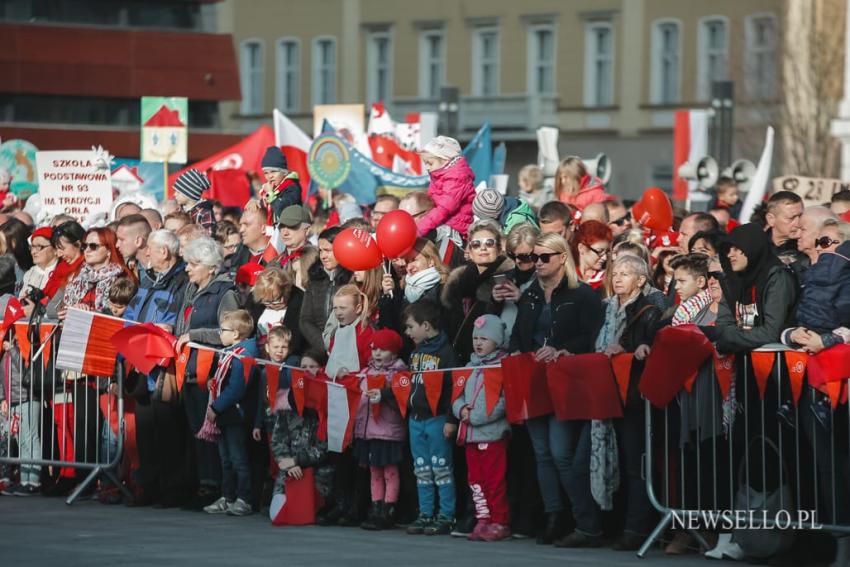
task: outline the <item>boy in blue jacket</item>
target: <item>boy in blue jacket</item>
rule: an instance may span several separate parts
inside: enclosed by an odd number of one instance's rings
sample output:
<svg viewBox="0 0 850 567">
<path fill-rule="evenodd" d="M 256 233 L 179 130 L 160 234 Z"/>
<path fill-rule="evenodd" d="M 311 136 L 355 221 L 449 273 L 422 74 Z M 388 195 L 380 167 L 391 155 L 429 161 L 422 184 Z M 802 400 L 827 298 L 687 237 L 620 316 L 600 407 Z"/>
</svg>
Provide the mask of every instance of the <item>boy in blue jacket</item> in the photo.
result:
<svg viewBox="0 0 850 567">
<path fill-rule="evenodd" d="M 204 509 L 206 513 L 240 516 L 252 514 L 252 508 L 249 502 L 251 495 L 251 470 L 247 451 L 248 427 L 242 401 L 254 372 L 246 378 L 242 357 L 258 357 L 258 348 L 254 339 L 250 338 L 255 324 L 247 310 L 237 310 L 225 314 L 222 318 L 220 332 L 221 341 L 226 353 L 220 360 L 214 376 L 209 385 L 212 401 L 207 410 L 207 420 L 216 424 L 222 433 L 217 441 L 222 469 L 222 497 Z"/>
</svg>

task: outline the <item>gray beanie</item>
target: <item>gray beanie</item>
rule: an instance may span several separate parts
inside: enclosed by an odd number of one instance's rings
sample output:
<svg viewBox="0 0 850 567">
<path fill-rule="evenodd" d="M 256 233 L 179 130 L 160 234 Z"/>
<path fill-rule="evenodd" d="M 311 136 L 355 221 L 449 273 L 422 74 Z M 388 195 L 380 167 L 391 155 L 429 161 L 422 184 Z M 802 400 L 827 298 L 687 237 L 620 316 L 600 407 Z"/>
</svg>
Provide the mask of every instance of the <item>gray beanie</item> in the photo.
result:
<svg viewBox="0 0 850 567">
<path fill-rule="evenodd" d="M 472 204 L 472 208 L 473 214 L 479 218 L 488 218 L 498 220 L 502 212 L 505 202 L 504 197 L 495 190 L 491 189 L 483 189 L 475 197 Z"/>
<path fill-rule="evenodd" d="M 472 333 L 473 337 L 479 337 L 488 339 L 493 341 L 499 346 L 503 345 L 505 338 L 505 326 L 501 319 L 495 315 L 488 314 L 480 316 L 474 321 Z"/>
</svg>

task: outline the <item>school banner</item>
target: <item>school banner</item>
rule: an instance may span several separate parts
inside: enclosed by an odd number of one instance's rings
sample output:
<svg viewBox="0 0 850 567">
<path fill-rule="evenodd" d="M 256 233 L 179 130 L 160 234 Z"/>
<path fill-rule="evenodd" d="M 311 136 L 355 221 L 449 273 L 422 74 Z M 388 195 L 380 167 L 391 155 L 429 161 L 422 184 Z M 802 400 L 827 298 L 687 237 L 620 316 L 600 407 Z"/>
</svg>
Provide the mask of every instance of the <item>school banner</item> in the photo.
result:
<svg viewBox="0 0 850 567">
<path fill-rule="evenodd" d="M 77 150 L 36 152 L 36 161 L 38 176 L 38 191 L 41 197 L 43 208 L 53 215 L 64 213 L 73 216 L 80 222 L 87 225 L 96 215 L 108 215 L 112 204 L 112 186 L 109 165 L 95 151 Z"/>
</svg>

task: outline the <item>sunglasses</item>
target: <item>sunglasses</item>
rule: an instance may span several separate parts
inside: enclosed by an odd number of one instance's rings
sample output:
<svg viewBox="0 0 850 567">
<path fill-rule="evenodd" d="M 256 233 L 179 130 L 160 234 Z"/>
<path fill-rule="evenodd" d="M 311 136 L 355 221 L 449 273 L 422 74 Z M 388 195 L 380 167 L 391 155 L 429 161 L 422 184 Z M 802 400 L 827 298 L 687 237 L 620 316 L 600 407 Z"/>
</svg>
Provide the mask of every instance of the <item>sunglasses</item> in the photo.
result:
<svg viewBox="0 0 850 567">
<path fill-rule="evenodd" d="M 708 277 L 719 281 L 724 278 L 724 273 L 721 271 L 712 271 L 708 272 Z"/>
<path fill-rule="evenodd" d="M 534 263 L 541 261 L 544 263 L 549 263 L 553 257 L 560 256 L 562 253 L 544 253 L 540 254 L 532 253 L 528 255 Z"/>
<path fill-rule="evenodd" d="M 473 250 L 477 250 L 483 247 L 486 248 L 495 248 L 496 244 L 496 240 L 492 238 L 482 240 L 478 239 L 470 241 L 469 245 Z"/>
<path fill-rule="evenodd" d="M 828 246 L 836 245 L 840 244 L 840 242 L 831 238 L 827 236 L 823 236 L 815 240 L 815 246 L 819 248 L 823 248 L 824 249 L 830 247 Z"/>
<path fill-rule="evenodd" d="M 608 252 L 608 251 L 607 247 L 606 249 L 599 250 L 590 246 L 587 247 L 592 251 L 600 258 L 607 256 Z"/>
<path fill-rule="evenodd" d="M 631 220 L 631 215 L 632 214 L 628 213 L 627 214 L 620 218 L 609 223 L 610 224 L 618 226 L 622 226 L 623 225 Z"/>
<path fill-rule="evenodd" d="M 99 243 L 85 243 L 82 245 L 82 249 L 90 251 L 94 252 L 104 246 L 103 245 Z"/>
<path fill-rule="evenodd" d="M 533 263 L 536 261 L 533 253 L 517 254 L 511 253 L 507 256 L 512 260 L 519 263 Z"/>
</svg>

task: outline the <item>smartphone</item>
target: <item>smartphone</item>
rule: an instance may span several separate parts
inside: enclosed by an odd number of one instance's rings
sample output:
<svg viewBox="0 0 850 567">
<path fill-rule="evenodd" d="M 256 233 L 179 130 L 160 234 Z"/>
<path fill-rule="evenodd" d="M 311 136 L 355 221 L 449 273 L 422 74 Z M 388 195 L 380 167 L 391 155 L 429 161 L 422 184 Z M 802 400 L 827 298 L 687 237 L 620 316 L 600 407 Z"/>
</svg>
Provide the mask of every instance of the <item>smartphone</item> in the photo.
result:
<svg viewBox="0 0 850 567">
<path fill-rule="evenodd" d="M 494 286 L 498 286 L 505 282 L 507 278 L 506 274 L 496 274 L 492 276 L 494 281 Z"/>
</svg>

